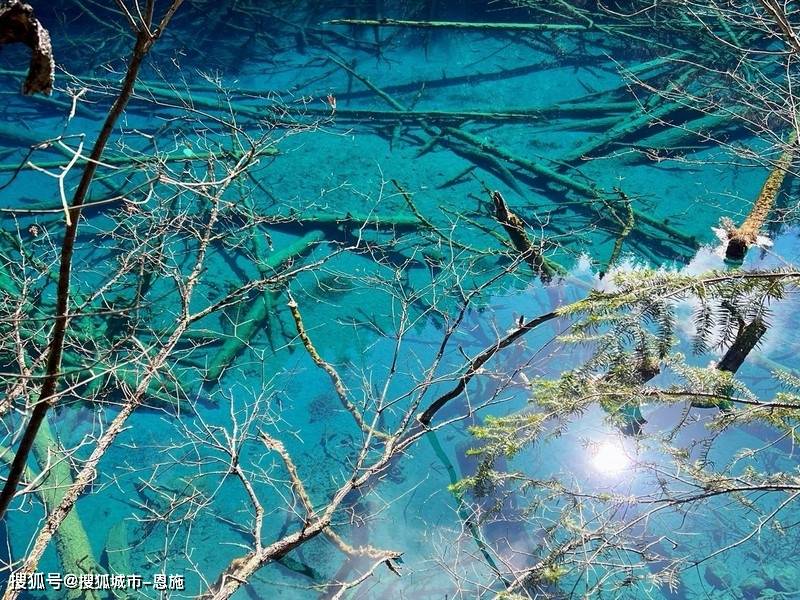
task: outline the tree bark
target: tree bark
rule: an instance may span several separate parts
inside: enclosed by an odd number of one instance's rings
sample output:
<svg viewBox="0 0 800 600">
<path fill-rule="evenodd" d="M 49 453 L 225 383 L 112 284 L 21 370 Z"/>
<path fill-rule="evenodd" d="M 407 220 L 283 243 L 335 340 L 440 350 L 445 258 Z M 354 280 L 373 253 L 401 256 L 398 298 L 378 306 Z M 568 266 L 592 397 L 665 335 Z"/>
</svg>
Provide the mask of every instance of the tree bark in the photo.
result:
<svg viewBox="0 0 800 600">
<path fill-rule="evenodd" d="M 22 43 L 28 46 L 32 52 L 28 73 L 22 89 L 24 94 L 29 95 L 37 92 L 48 95 L 51 93 L 54 80 L 54 62 L 50 37 L 47 31 L 35 17 L 32 7 L 17 0 L 5 0 L 0 7 L 0 45 L 14 43 Z"/>
</svg>

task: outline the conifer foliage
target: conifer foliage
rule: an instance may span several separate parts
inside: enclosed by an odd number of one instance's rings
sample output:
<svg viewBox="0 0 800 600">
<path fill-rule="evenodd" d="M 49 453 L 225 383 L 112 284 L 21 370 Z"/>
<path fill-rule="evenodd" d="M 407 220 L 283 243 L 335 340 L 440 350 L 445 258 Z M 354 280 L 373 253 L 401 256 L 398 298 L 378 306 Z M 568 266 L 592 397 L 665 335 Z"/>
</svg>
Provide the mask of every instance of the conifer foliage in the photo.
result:
<svg viewBox="0 0 800 600">
<path fill-rule="evenodd" d="M 510 416 L 488 417 L 471 430 L 476 442 L 470 452 L 482 460 L 474 475 L 453 486 L 455 491 L 473 499 L 486 522 L 513 503 L 522 502 L 522 518 L 542 537 L 526 567 L 506 574 L 503 594 L 512 597 L 560 597 L 578 592 L 588 595 L 630 587 L 679 586 L 682 573 L 748 541 L 752 535 L 730 541 L 722 534 L 716 545 L 676 542 L 684 532 L 701 532 L 704 521 L 712 517 L 722 523 L 734 517 L 731 505 L 753 516 L 756 529 L 779 526 L 776 515 L 800 494 L 800 481 L 785 463 L 767 469 L 759 454 L 772 445 L 795 441 L 800 405 L 800 377 L 773 365 L 772 382 L 783 390 L 764 398 L 737 379 L 736 372 L 754 354 L 770 326 L 773 308 L 797 289 L 800 273 L 791 269 L 717 271 L 691 276 L 664 270 L 639 269 L 616 274 L 611 291 L 593 291 L 584 299 L 561 308 L 559 312 L 575 320 L 562 339 L 566 347 L 579 346 L 590 349 L 589 356 L 554 379 L 532 378 L 528 407 Z M 599 407 L 622 439 L 619 451 L 625 453 L 624 479 L 630 482 L 629 493 L 621 495 L 617 486 L 588 482 L 578 474 L 555 472 L 547 478 L 559 439 Z M 735 448 L 729 441 L 738 429 L 758 423 L 765 440 L 762 449 Z M 598 452 L 598 442 L 585 439 L 587 459 Z"/>
</svg>

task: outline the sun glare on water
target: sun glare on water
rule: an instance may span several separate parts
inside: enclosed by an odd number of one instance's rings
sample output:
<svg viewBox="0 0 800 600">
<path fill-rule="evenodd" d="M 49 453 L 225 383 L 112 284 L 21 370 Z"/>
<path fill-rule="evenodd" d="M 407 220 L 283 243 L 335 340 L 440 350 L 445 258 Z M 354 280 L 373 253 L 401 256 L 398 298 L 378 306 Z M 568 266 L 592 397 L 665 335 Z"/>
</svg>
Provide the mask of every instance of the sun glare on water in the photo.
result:
<svg viewBox="0 0 800 600">
<path fill-rule="evenodd" d="M 601 473 L 610 475 L 617 474 L 629 467 L 631 463 L 631 461 L 622 444 L 618 442 L 610 442 L 606 441 L 598 444 L 592 449 L 591 462 L 595 470 Z"/>
</svg>

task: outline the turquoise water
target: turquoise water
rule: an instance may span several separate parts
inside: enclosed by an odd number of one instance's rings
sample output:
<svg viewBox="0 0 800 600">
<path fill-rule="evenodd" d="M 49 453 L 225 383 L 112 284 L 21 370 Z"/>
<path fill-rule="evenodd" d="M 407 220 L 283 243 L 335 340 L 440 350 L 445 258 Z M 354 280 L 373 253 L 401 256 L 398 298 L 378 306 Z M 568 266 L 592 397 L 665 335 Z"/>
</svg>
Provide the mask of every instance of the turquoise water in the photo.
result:
<svg viewBox="0 0 800 600">
<path fill-rule="evenodd" d="M 132 295 L 131 276 L 109 285 L 109 278 L 134 254 L 130 231 L 151 242 L 164 232 L 149 228 L 141 210 L 199 220 L 207 209 L 199 184 L 226 171 L 203 158 L 208 152 L 235 152 L 247 136 L 274 150 L 225 192 L 226 208 L 191 307 L 196 310 L 265 272 L 263 262 L 299 242 L 312 241 L 304 251 L 268 267 L 268 273 L 299 272 L 194 324 L 147 404 L 180 399 L 182 417 L 152 406 L 137 410 L 100 464 L 98 476 L 76 504 L 95 556 L 106 569 L 184 575 L 187 589 L 169 597 L 198 596 L 251 541 L 252 508 L 242 483 L 229 474 L 230 457 L 214 445 L 237 439 L 238 462 L 251 475 L 266 514 L 261 539 L 268 543 L 298 529 L 300 506 L 280 458 L 257 439 L 262 430 L 283 441 L 312 500 L 321 505 L 346 479 L 364 436 L 338 400 L 328 375 L 313 363 L 298 337 L 288 305 L 290 293 L 322 358 L 337 369 L 356 404 L 383 429 L 397 427 L 467 296 L 471 303 L 446 348 L 423 406 L 452 386 L 459 368 L 519 322 L 583 297 L 589 288 L 609 286 L 606 271 L 644 265 L 696 273 L 724 267 L 712 229 L 723 216 L 740 223 L 770 171 L 742 151 L 767 149 L 769 142 L 734 122 L 719 131 L 726 145 L 690 136 L 664 151 L 663 137 L 673 130 L 661 123 L 613 141 L 600 155 L 565 166 L 562 159 L 636 110 L 647 94 L 619 72 L 655 59 L 658 51 L 616 41 L 601 33 L 561 34 L 484 30 L 379 28 L 325 24 L 331 18 L 388 16 L 473 21 L 527 21 L 529 14 L 494 3 L 439 3 L 344 9 L 323 2 L 281 5 L 186 4 L 155 48 L 127 111 L 115 128 L 107 154 L 121 159 L 117 168 L 103 167 L 90 195 L 95 200 L 127 193 L 127 215 L 99 204 L 85 210 L 78 237 L 73 282 L 75 297 L 87 297 L 107 283 L 110 289 L 91 305 L 103 314 L 79 318 L 83 333 L 70 341 L 84 368 L 127 325 L 106 314 Z M 497 515 L 471 496 L 461 506 L 447 486 L 474 473 L 477 461 L 465 452 L 476 443 L 467 428 L 489 414 L 506 415 L 524 407 L 533 377 L 554 377 L 589 356 L 554 339 L 568 324 L 557 319 L 502 351 L 437 418 L 451 423 L 421 438 L 362 491 L 351 494 L 333 520 L 335 531 L 351 544 L 402 552 L 401 578 L 382 566 L 354 592 L 356 598 L 489 598 L 503 588 L 485 559 L 519 570 L 533 563 L 556 506 L 528 515 L 525 495 L 507 497 Z M 3 213 L 3 230 L 21 239 L 26 255 L 53 265 L 64 223 L 56 178 L 31 168 L 15 170 L 12 165 L 64 160 L 63 146 L 29 147 L 60 136 L 72 150 L 96 136 L 125 66 L 119 59 L 130 45 L 119 15 L 99 6 L 67 2 L 37 9 L 51 33 L 59 72 L 51 99 L 17 95 L 25 51 L 3 48 L 1 154 L 0 199 L 4 208 L 52 210 L 36 214 Z M 537 478 L 557 477 L 592 493 L 647 494 L 658 486 L 642 463 L 668 460 L 653 443 L 621 435 L 598 408 L 575 420 L 561 437 L 521 453 L 511 465 Z M 768 587 L 788 597 L 800 596 L 800 564 L 795 562 L 797 507 L 782 511 L 783 531 L 768 527 L 751 541 L 688 570 L 674 589 L 644 581 L 634 587 L 595 595 L 606 598 L 756 598 Z M 331 598 L 339 589 L 330 582 L 356 579 L 375 559 L 346 556 L 322 535 L 258 571 L 235 598 Z M 706 512 L 663 514 L 650 525 L 650 535 L 676 537 L 658 542 L 658 552 L 702 557 L 747 535 L 759 516 L 726 498 L 712 501 Z M 102 380 L 100 402 L 83 402 L 84 387 L 69 395 L 48 417 L 55 436 L 65 448 L 75 448 L 73 472 L 88 455 L 125 398 L 118 384 Z M 136 343 L 154 345 L 175 320 L 177 288 L 170 275 L 188 272 L 195 242 L 187 231 L 169 240 Z M 772 328 L 739 376 L 758 394 L 768 398 L 777 390 L 765 364 L 797 369 L 796 297 L 775 307 Z M 545 286 L 525 264 L 514 268 L 503 231 L 491 214 L 491 190 L 499 190 L 564 275 Z M 43 514 L 41 503 L 27 494 L 7 520 L 0 557 L 24 558 Z M 771 230 L 774 247 L 750 252 L 746 267 L 794 264 L 799 253 L 789 210 Z M 741 449 L 767 445 L 776 435 L 764 425 L 727 431 L 714 445 L 721 464 Z M 203 375 L 266 301 L 254 334 L 218 380 Z M 785 440 L 757 457 L 757 468 L 797 471 L 795 449 Z M 603 204 L 536 173 L 532 162 L 607 193 Z M 683 413 L 674 407 L 646 411 L 648 435 L 671 429 Z M 593 447 L 623 448 L 626 460 L 619 470 L 598 466 Z M 34 277 L 38 317 L 52 313 L 53 284 Z M 700 443 L 708 434 L 702 417 L 681 432 L 681 444 Z M 620 189 L 643 218 L 624 236 L 626 209 Z M 53 543 L 38 570 L 63 571 Z M 43 348 L 42 332 L 32 327 L 26 347 L 31 356 Z M 790 208 L 796 185 L 789 177 L 778 208 Z M 199 183 L 170 197 L 168 178 Z M 143 156 L 170 156 L 167 169 L 144 164 Z M 689 109 L 669 115 L 674 126 L 699 116 Z M 137 352 L 128 344 L 108 354 L 121 362 Z M 19 412 L 3 417 L 8 433 L 20 428 Z M 654 82 L 668 82 L 673 64 L 651 73 Z M 600 101 L 616 106 L 581 111 L 569 108 Z M 767 495 L 757 508 L 769 512 L 781 501 Z M 157 177 L 155 197 L 145 201 L 148 177 Z M 581 581 L 555 594 L 582 596 Z M 373 407 L 381 397 L 391 405 L 377 417 Z M 23 264 L 6 239 L 2 253 Z M 398 118 L 397 105 L 420 114 Z M 64 179 L 68 190 L 78 179 L 72 172 Z"/>
</svg>

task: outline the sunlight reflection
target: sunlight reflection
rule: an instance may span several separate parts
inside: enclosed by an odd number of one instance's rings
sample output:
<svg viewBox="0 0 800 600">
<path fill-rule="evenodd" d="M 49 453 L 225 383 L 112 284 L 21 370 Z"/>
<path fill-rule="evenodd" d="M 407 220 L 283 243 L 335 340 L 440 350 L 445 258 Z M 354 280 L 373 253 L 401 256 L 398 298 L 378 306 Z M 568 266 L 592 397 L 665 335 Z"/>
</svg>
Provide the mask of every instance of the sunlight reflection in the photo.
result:
<svg viewBox="0 0 800 600">
<path fill-rule="evenodd" d="M 612 475 L 620 473 L 631 465 L 631 460 L 622 444 L 618 441 L 606 441 L 595 445 L 591 450 L 591 463 L 595 470 L 601 473 Z"/>
</svg>

